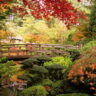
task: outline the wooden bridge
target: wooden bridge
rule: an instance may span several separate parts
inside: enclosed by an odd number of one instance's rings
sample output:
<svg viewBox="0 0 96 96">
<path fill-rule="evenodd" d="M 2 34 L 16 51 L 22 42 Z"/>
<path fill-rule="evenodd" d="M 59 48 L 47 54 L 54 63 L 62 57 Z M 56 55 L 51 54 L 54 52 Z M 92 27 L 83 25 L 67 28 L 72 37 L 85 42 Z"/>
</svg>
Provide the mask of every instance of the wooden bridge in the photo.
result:
<svg viewBox="0 0 96 96">
<path fill-rule="evenodd" d="M 7 57 L 10 59 L 18 58 L 16 59 L 22 58 L 26 58 L 36 55 L 50 55 L 48 56 L 57 55 L 62 55 L 66 54 L 66 49 L 79 49 L 79 46 L 66 45 L 56 44 L 42 44 L 32 43 L 30 44 L 12 44 L 0 45 L 0 57 Z"/>
</svg>

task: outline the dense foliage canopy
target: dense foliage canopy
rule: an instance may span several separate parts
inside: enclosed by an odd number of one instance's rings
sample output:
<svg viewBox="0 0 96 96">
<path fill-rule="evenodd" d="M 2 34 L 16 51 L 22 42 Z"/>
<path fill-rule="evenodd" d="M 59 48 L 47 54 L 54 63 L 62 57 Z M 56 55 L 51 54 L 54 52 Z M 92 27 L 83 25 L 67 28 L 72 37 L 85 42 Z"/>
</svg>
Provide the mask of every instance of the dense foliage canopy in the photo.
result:
<svg viewBox="0 0 96 96">
<path fill-rule="evenodd" d="M 84 13 L 79 11 L 75 8 L 73 7 L 71 3 L 68 2 L 70 1 L 62 0 L 16 0 L 18 1 L 12 0 L 7 0 L 9 1 L 4 0 L 0 0 L 1 4 L 0 2 L 0 6 L 2 6 L 2 3 L 5 7 L 4 3 L 5 5 L 8 1 L 8 4 L 13 2 L 14 7 L 11 9 L 15 11 L 14 12 L 19 14 L 19 16 L 23 16 L 29 14 L 30 14 L 37 19 L 39 19 L 46 18 L 44 19 L 49 20 L 50 18 L 50 16 L 52 16 L 56 18 L 58 18 L 64 22 L 69 29 L 70 25 L 75 24 L 77 24 L 80 17 L 81 18 L 85 19 Z M 76 0 L 79 2 L 80 2 L 80 0 Z"/>
</svg>

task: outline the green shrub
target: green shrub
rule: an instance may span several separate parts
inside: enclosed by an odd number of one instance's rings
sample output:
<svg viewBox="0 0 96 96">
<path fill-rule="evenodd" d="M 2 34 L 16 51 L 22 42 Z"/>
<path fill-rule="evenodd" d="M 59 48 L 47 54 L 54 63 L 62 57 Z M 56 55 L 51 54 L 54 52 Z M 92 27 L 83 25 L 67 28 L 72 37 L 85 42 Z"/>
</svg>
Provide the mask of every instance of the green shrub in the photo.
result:
<svg viewBox="0 0 96 96">
<path fill-rule="evenodd" d="M 92 47 L 92 49 L 87 50 L 81 54 L 80 60 L 79 58 L 72 67 L 70 71 L 69 70 L 68 79 L 75 85 L 80 87 L 78 88 L 84 89 L 82 88 L 86 88 L 84 90 L 88 92 L 90 91 L 88 90 L 92 91 L 89 93 L 96 93 L 96 89 L 95 91 L 96 87 L 96 47 Z"/>
<path fill-rule="evenodd" d="M 49 79 L 45 79 L 40 83 L 44 86 L 52 86 L 53 85 L 53 81 Z"/>
<path fill-rule="evenodd" d="M 70 68 L 70 66 L 72 65 L 72 61 L 71 61 L 71 58 L 68 57 L 62 57 L 62 56 L 52 57 L 52 60 L 48 62 L 45 62 L 44 65 L 49 70 L 49 75 L 51 75 L 49 76 L 51 80 L 52 79 L 55 80 L 56 79 L 59 80 L 63 78 L 63 76 L 65 76 L 66 77 L 65 75 L 67 75 L 68 72 Z M 64 73 L 65 73 L 65 74 Z M 64 75 L 63 75 L 64 74 Z"/>
<path fill-rule="evenodd" d="M 56 95 L 59 96 L 90 96 L 88 94 L 80 93 L 69 93 L 71 94 L 66 94 Z"/>
<path fill-rule="evenodd" d="M 58 71 L 59 70 L 63 70 L 65 68 L 61 65 L 59 64 L 56 64 L 48 66 L 45 67 L 51 71 L 54 70 L 52 71 L 56 70 Z"/>
<path fill-rule="evenodd" d="M 67 77 L 64 79 L 63 80 L 62 86 L 63 92 L 64 94 L 69 93 L 77 93 L 82 91 L 75 86 L 73 86 L 73 84 L 68 81 Z"/>
<path fill-rule="evenodd" d="M 5 63 L 9 60 L 8 59 L 7 57 L 3 57 L 1 58 L 0 59 L 0 63 Z"/>
<path fill-rule="evenodd" d="M 37 65 L 33 65 L 33 68 L 30 70 L 35 72 L 38 73 L 48 73 L 48 71 L 45 67 Z"/>
<path fill-rule="evenodd" d="M 93 64 L 94 63 L 95 65 L 96 61 L 96 47 L 93 47 L 81 53 L 81 55 L 79 59 L 75 61 L 77 62 L 76 63 L 86 66 L 87 65 Z"/>
<path fill-rule="evenodd" d="M 85 44 L 80 50 L 82 52 L 87 50 L 91 48 L 96 45 L 96 41 L 94 40 L 95 41 L 91 41 Z"/>
<path fill-rule="evenodd" d="M 36 56 L 38 57 L 34 57 L 38 60 L 38 65 L 43 65 L 45 61 L 46 62 L 47 62 L 51 60 L 50 57 L 46 56 Z"/>
<path fill-rule="evenodd" d="M 46 56 L 37 56 L 32 58 L 27 59 L 22 62 L 22 68 L 25 69 L 32 68 L 33 66 L 33 64 L 41 66 L 39 65 L 43 65 L 44 62 L 52 60 L 48 57 Z"/>
<path fill-rule="evenodd" d="M 24 75 L 18 76 L 18 80 L 19 79 L 27 81 L 27 86 L 29 87 L 33 85 L 37 85 L 38 84 L 42 81 L 43 77 L 44 76 L 41 76 L 45 74 L 38 73 L 34 73 L 26 72 L 27 73 L 22 74 Z"/>
<path fill-rule="evenodd" d="M 69 54 L 70 52 L 70 57 L 72 60 L 73 61 L 74 61 L 80 57 L 80 52 L 78 50 L 74 49 L 72 50 L 68 50 Z"/>
<path fill-rule="evenodd" d="M 45 67 L 37 65 L 34 65 L 30 72 L 30 73 L 35 75 L 36 76 L 31 78 L 33 79 L 32 82 L 34 79 L 34 82 L 39 81 L 37 83 L 42 81 L 40 80 L 47 78 L 48 76 L 48 71 Z"/>
<path fill-rule="evenodd" d="M 18 68 L 13 61 L 8 61 L 5 63 L 0 64 L 0 75 L 5 76 L 6 76 L 10 77 L 16 73 Z"/>
<path fill-rule="evenodd" d="M 22 75 L 18 76 L 18 79 L 25 80 L 29 83 L 33 80 L 32 79 L 33 75 L 28 72 L 26 72 Z"/>
<path fill-rule="evenodd" d="M 23 95 L 21 96 L 47 96 L 48 94 L 48 93 L 44 87 L 40 85 L 36 85 L 38 86 L 33 86 L 23 90 L 21 94 Z"/>
<path fill-rule="evenodd" d="M 70 58 L 71 57 L 67 57 L 57 56 L 58 57 L 53 57 L 51 61 L 47 62 L 44 63 L 44 66 L 50 66 L 55 64 L 59 64 L 63 66 L 64 68 L 68 68 L 71 64 L 72 66 L 72 62 Z"/>
<path fill-rule="evenodd" d="M 51 95 L 54 96 L 56 96 L 58 94 L 62 94 L 63 92 L 63 87 L 64 85 L 62 80 L 57 80 L 59 81 L 55 81 L 52 85 Z"/>
<path fill-rule="evenodd" d="M 33 66 L 33 64 L 37 64 L 38 62 L 39 61 L 35 58 L 28 58 L 30 59 L 25 59 L 22 63 L 22 68 L 25 69 L 32 68 Z"/>
<path fill-rule="evenodd" d="M 9 80 L 11 77 L 12 76 L 17 73 L 18 69 L 18 68 L 13 61 L 8 61 L 5 63 L 1 63 L 0 66 L 0 83 L 2 83 L 2 81 L 4 85 L 4 82 L 7 84 L 8 83 L 10 83 L 5 81 L 8 81 L 6 80 L 10 81 Z"/>
<path fill-rule="evenodd" d="M 62 65 L 58 64 L 54 64 L 54 65 L 47 66 L 45 67 L 49 70 L 49 74 L 48 78 L 52 80 L 59 80 L 63 79 L 63 73 L 64 67 Z"/>
</svg>

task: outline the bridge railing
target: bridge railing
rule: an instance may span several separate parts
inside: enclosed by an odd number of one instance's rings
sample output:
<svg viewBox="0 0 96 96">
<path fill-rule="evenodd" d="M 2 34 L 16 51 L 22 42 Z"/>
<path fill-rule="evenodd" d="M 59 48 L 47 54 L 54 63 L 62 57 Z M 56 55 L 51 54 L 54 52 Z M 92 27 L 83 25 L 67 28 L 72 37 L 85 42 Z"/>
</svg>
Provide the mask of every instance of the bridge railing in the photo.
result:
<svg viewBox="0 0 96 96">
<path fill-rule="evenodd" d="M 22 57 L 26 57 L 34 55 L 39 55 L 43 54 L 48 55 L 58 54 L 62 54 L 66 53 L 65 50 L 68 49 L 79 49 L 79 46 L 68 45 L 54 44 L 44 44 L 32 43 L 30 44 L 12 44 L 0 45 L 0 57 L 4 57 L 4 56 L 12 58 L 13 57 L 18 57 L 19 59 L 20 55 Z"/>
</svg>

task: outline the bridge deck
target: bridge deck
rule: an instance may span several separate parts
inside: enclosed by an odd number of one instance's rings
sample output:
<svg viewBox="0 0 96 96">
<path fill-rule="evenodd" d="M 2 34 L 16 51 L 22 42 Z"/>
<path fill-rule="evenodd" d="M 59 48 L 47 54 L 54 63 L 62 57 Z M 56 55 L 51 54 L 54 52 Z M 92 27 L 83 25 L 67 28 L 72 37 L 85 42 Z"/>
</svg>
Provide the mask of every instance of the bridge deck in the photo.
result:
<svg viewBox="0 0 96 96">
<path fill-rule="evenodd" d="M 51 56 L 55 54 L 59 55 L 63 55 L 66 54 L 66 49 L 79 49 L 79 46 L 67 45 L 53 44 L 42 44 L 33 43 L 29 44 L 12 44 L 0 45 L 0 57 L 8 57 L 10 59 L 15 58 L 19 59 L 20 58 L 27 58 L 31 57 L 35 55 L 50 55 Z"/>
</svg>

